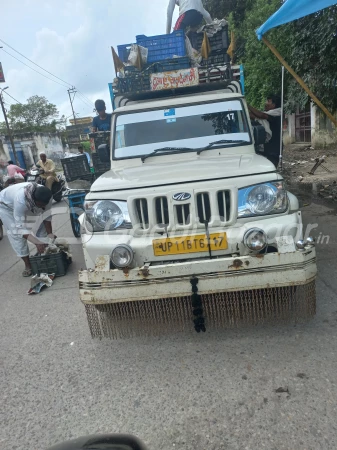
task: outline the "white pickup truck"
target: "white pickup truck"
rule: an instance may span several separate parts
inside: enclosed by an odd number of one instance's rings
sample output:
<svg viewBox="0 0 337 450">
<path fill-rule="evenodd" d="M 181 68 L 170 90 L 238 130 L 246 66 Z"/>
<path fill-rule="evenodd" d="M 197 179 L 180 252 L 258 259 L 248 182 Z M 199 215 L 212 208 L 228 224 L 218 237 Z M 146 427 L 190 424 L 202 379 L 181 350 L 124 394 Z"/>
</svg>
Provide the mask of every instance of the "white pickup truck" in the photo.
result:
<svg viewBox="0 0 337 450">
<path fill-rule="evenodd" d="M 221 89 L 167 96 L 131 102 L 115 110 L 112 119 L 111 147 L 100 149 L 101 160 L 111 159 L 111 169 L 93 184 L 85 202 L 85 213 L 82 217 L 82 241 L 87 269 L 79 273 L 80 297 L 85 306 L 92 336 L 116 338 L 142 334 L 189 329 L 204 332 L 216 327 L 235 326 L 245 323 L 257 324 L 272 320 L 303 320 L 314 316 L 316 307 L 315 280 L 317 271 L 315 245 L 311 238 L 303 240 L 302 218 L 297 198 L 287 191 L 283 178 L 272 163 L 255 151 L 260 139 L 251 124 L 246 102 L 236 81 Z"/>
</svg>

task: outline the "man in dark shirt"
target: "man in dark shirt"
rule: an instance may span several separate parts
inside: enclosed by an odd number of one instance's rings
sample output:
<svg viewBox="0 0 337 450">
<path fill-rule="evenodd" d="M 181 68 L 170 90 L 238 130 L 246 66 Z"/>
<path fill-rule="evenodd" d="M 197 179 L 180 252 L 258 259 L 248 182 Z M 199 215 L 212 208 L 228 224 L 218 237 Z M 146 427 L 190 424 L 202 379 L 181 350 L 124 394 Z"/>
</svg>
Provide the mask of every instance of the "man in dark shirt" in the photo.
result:
<svg viewBox="0 0 337 450">
<path fill-rule="evenodd" d="M 271 139 L 264 146 L 264 151 L 263 155 L 272 162 L 277 169 L 279 163 L 279 159 L 281 143 L 282 136 L 281 135 L 281 99 L 275 95 L 271 95 L 267 98 L 267 102 L 265 106 L 265 112 L 262 112 L 250 106 L 248 106 L 250 114 L 251 120 L 267 120 L 269 124 L 272 135 Z"/>
<path fill-rule="evenodd" d="M 111 129 L 111 119 L 112 115 L 106 113 L 106 106 L 104 101 L 102 100 L 97 100 L 95 103 L 95 108 L 98 114 L 93 120 L 93 124 L 92 125 L 94 134 L 96 132 L 110 131 Z"/>
</svg>

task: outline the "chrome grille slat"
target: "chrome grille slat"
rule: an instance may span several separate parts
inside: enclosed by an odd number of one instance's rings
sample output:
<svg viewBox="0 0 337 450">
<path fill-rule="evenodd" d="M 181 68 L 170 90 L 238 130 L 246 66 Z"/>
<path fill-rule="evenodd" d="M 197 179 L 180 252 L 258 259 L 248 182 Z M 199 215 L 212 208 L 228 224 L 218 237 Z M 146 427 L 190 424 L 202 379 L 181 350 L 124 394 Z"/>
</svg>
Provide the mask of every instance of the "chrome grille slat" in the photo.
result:
<svg viewBox="0 0 337 450">
<path fill-rule="evenodd" d="M 155 220 L 155 224 L 168 226 L 170 222 L 168 206 L 168 202 L 167 197 L 159 197 L 155 199 L 155 212 L 156 216 Z"/>
<path fill-rule="evenodd" d="M 145 230 L 149 228 L 149 219 L 148 204 L 147 199 L 142 198 L 144 199 L 137 199 L 135 203 L 138 217 L 138 220 L 141 227 Z"/>
<path fill-rule="evenodd" d="M 219 214 L 221 222 L 222 222 L 226 223 L 230 221 L 231 211 L 231 200 L 230 191 L 226 190 L 222 191 L 219 191 L 217 195 L 217 200 L 218 204 Z"/>
<path fill-rule="evenodd" d="M 161 211 L 162 219 L 162 223 L 165 224 L 166 224 L 164 212 L 164 200 L 162 197 L 160 200 Z"/>
<path fill-rule="evenodd" d="M 178 225 L 185 226 L 189 225 L 191 222 L 190 214 L 191 210 L 191 205 L 189 204 L 186 204 L 182 205 L 175 205 L 176 215 L 176 217 Z"/>
<path fill-rule="evenodd" d="M 207 192 L 203 193 L 201 193 L 197 194 L 196 198 L 198 215 L 199 219 L 199 222 L 202 223 L 210 222 L 212 214 L 211 211 L 210 194 Z"/>
<path fill-rule="evenodd" d="M 223 215 L 224 219 L 227 215 L 226 199 L 226 195 L 224 191 L 222 191 L 222 195 L 224 208 L 224 217 Z"/>
</svg>

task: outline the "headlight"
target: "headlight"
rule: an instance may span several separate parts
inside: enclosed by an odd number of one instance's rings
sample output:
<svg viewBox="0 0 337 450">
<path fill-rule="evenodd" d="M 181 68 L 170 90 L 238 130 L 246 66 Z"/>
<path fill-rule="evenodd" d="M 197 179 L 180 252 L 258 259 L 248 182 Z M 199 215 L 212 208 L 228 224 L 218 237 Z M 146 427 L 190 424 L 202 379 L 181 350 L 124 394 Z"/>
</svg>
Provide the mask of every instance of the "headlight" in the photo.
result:
<svg viewBox="0 0 337 450">
<path fill-rule="evenodd" d="M 110 231 L 122 228 L 131 228 L 131 222 L 127 206 L 127 202 L 119 201 L 101 200 L 103 201 L 91 201 L 85 202 L 86 223 L 88 228 L 95 232 Z"/>
<path fill-rule="evenodd" d="M 288 208 L 288 197 L 282 181 L 280 182 L 271 182 L 252 186 L 245 188 L 239 190 L 238 215 L 239 218 L 265 215 L 272 214 L 278 214 L 286 212 Z"/>
</svg>

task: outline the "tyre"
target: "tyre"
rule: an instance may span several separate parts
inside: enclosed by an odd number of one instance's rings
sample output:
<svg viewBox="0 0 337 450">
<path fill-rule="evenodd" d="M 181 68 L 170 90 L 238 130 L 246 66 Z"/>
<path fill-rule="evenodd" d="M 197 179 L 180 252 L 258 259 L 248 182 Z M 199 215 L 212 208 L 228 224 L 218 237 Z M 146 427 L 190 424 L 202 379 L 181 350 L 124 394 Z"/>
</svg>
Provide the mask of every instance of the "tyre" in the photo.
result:
<svg viewBox="0 0 337 450">
<path fill-rule="evenodd" d="M 73 232 L 73 233 L 76 238 L 80 238 L 81 236 L 81 228 L 79 220 L 78 221 L 79 215 L 75 213 L 74 213 L 70 215 L 70 219 Z"/>
<path fill-rule="evenodd" d="M 3 225 L 1 219 L 0 222 L 0 242 L 3 238 Z"/>
</svg>

